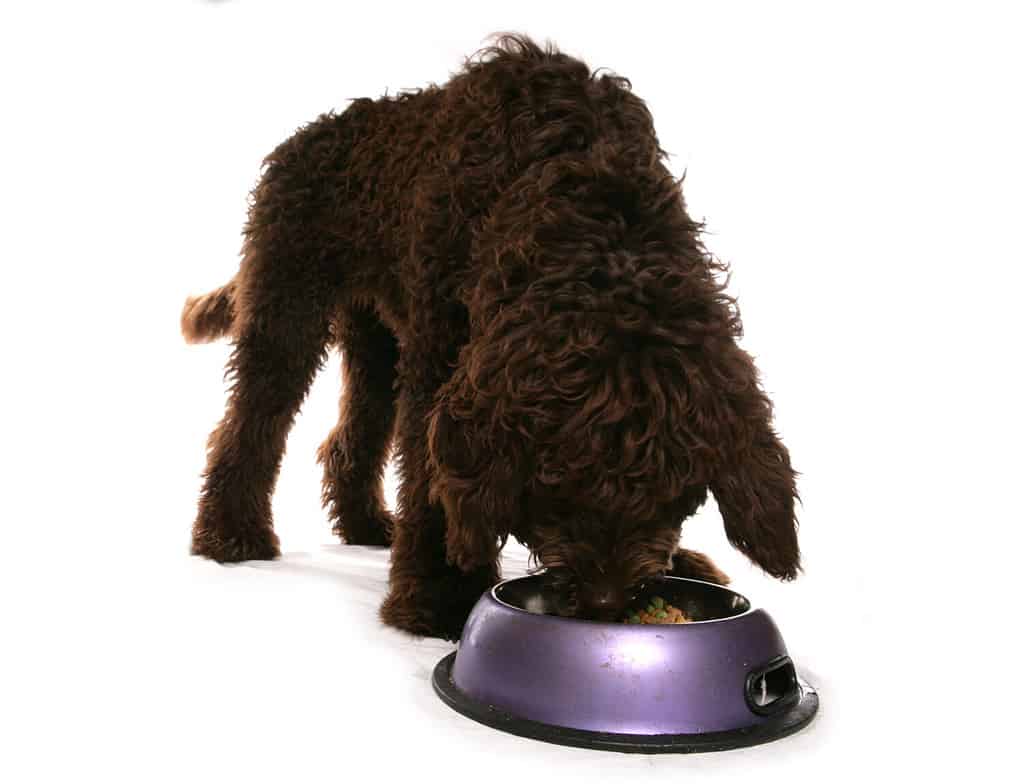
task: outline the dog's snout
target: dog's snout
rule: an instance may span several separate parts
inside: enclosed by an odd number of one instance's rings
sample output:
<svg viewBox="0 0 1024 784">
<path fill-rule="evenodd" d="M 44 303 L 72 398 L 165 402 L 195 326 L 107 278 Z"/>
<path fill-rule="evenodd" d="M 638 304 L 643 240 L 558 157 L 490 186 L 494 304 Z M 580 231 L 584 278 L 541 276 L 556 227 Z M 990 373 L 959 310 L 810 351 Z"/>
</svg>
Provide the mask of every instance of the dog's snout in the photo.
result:
<svg viewBox="0 0 1024 784">
<path fill-rule="evenodd" d="M 580 605 L 586 614 L 596 617 L 608 618 L 616 616 L 622 612 L 627 602 L 626 592 L 616 586 L 608 584 L 596 584 L 580 591 Z"/>
<path fill-rule="evenodd" d="M 619 603 L 619 598 L 615 591 L 611 589 L 604 589 L 599 592 L 589 596 L 587 603 L 596 608 L 611 608 L 615 606 Z"/>
</svg>

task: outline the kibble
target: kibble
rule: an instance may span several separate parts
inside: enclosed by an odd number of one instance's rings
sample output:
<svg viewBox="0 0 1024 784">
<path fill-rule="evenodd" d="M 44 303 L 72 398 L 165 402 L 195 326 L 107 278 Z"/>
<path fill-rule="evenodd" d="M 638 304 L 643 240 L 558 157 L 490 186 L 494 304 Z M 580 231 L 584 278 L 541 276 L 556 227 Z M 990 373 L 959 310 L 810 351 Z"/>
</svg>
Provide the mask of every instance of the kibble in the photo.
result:
<svg viewBox="0 0 1024 784">
<path fill-rule="evenodd" d="M 638 611 L 630 611 L 624 619 L 622 623 L 637 624 L 670 624 L 687 623 L 691 620 L 686 617 L 682 610 L 669 604 L 660 595 L 651 598 L 644 608 Z"/>
</svg>

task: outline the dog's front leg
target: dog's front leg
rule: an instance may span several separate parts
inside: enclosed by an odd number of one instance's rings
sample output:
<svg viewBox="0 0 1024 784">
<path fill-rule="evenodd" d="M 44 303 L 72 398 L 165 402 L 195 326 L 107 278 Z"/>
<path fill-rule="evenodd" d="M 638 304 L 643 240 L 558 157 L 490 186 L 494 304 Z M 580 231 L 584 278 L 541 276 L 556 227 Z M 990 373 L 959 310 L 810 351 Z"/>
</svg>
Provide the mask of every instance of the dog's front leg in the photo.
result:
<svg viewBox="0 0 1024 784">
<path fill-rule="evenodd" d="M 428 437 L 431 480 L 430 499 L 443 505 L 446 520 L 445 545 L 448 562 L 467 573 L 497 560 L 501 549 L 515 523 L 521 479 L 516 467 L 520 463 L 512 434 L 486 427 L 487 416 L 480 416 L 480 400 L 464 413 L 459 401 L 460 387 L 464 382 L 462 371 L 457 371 L 440 395 L 430 418 Z M 470 409 L 479 416 L 467 414 Z"/>
<path fill-rule="evenodd" d="M 470 611 L 482 594 L 499 581 L 500 573 L 496 550 L 491 558 L 476 561 L 465 570 L 448 560 L 446 545 L 446 519 L 444 505 L 430 497 L 428 467 L 427 428 L 433 400 L 442 379 L 442 373 L 430 374 L 421 367 L 407 368 L 401 380 L 396 445 L 399 455 L 401 486 L 392 549 L 388 594 L 380 608 L 380 618 L 386 624 L 416 635 L 458 640 Z"/>
</svg>

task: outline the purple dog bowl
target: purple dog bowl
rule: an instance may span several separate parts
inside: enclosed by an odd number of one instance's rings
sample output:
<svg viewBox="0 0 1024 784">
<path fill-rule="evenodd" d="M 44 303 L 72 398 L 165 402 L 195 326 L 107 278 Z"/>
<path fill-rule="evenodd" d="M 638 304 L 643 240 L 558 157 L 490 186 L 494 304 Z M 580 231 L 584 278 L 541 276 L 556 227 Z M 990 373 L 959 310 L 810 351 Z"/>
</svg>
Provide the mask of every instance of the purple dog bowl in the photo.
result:
<svg viewBox="0 0 1024 784">
<path fill-rule="evenodd" d="M 467 621 L 457 650 L 440 661 L 433 672 L 433 688 L 451 708 L 477 721 L 514 734 L 560 744 L 626 752 L 689 752 L 722 750 L 763 743 L 793 733 L 809 723 L 819 707 L 816 692 L 798 678 L 778 630 L 769 615 L 732 590 L 711 583 L 670 577 L 653 580 L 642 589 L 640 600 L 658 595 L 682 610 L 693 622 L 674 625 L 645 625 L 587 621 L 554 615 L 559 597 L 545 591 L 542 577 L 534 576 L 502 581 L 479 599 Z"/>
</svg>

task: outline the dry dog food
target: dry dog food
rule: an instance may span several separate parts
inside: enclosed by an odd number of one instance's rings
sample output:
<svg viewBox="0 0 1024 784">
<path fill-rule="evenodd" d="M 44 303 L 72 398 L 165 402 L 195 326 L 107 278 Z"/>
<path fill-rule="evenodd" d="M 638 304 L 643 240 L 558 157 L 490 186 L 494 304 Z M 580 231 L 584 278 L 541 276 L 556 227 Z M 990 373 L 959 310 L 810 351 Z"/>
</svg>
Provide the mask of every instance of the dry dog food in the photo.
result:
<svg viewBox="0 0 1024 784">
<path fill-rule="evenodd" d="M 686 623 L 690 621 L 680 609 L 669 604 L 661 597 L 657 596 L 651 598 L 646 606 L 638 611 L 631 611 L 623 622 L 635 624 L 671 624 Z"/>
</svg>

